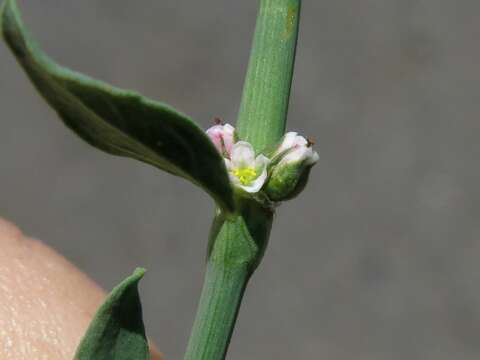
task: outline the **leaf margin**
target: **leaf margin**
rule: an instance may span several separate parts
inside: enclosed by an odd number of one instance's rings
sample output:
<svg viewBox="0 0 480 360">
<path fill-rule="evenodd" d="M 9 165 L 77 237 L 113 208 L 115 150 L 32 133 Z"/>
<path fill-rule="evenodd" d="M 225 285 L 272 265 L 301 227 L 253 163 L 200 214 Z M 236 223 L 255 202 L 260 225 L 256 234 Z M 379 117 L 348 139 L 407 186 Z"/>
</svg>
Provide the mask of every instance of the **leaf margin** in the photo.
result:
<svg viewBox="0 0 480 360">
<path fill-rule="evenodd" d="M 122 281 L 119 285 L 115 286 L 101 306 L 98 309 L 85 334 L 81 340 L 76 350 L 73 360 L 89 360 L 93 359 L 100 360 L 150 360 L 150 352 L 143 322 L 141 305 L 138 290 L 138 283 L 143 277 L 146 270 L 142 268 L 137 268 L 133 273 Z M 124 308 L 129 308 L 132 306 L 137 309 L 136 320 L 137 322 L 135 331 L 127 331 L 128 335 L 132 334 L 137 331 L 137 336 L 133 336 L 127 337 L 127 341 L 123 337 L 121 341 L 129 342 L 127 348 L 134 348 L 136 352 L 134 358 L 122 356 L 126 353 L 124 352 L 117 357 L 115 347 L 117 339 L 107 341 L 103 334 L 113 329 L 107 329 L 109 320 L 119 320 L 113 318 L 118 312 Z M 127 303 L 132 299 L 126 298 L 128 295 L 133 296 L 133 304 Z"/>
<path fill-rule="evenodd" d="M 85 141 L 91 145 L 110 154 L 132 158 L 149 164 L 175 175 L 180 176 L 203 188 L 227 214 L 235 212 L 234 190 L 230 183 L 223 159 L 203 130 L 187 116 L 168 105 L 148 98 L 135 91 L 126 90 L 112 86 L 107 83 L 59 65 L 48 57 L 40 48 L 32 38 L 23 23 L 16 0 L 5 0 L 0 6 L 0 33 L 39 93 L 57 113 L 63 122 Z M 85 111 L 91 111 L 90 116 L 97 116 L 103 124 L 110 126 L 123 135 L 130 136 L 117 127 L 113 126 L 108 120 L 101 119 L 99 115 L 74 94 L 62 81 L 75 81 L 82 86 L 89 87 L 97 91 L 102 91 L 125 101 L 132 101 L 142 108 L 165 113 L 173 117 L 181 118 L 198 139 L 203 144 L 205 152 L 202 156 L 209 159 L 206 163 L 213 166 L 214 171 L 205 175 L 202 166 L 195 168 L 195 162 L 191 161 L 193 175 L 173 164 L 165 165 L 168 160 L 161 162 L 156 160 L 162 158 L 161 154 L 139 140 L 134 138 L 135 146 L 141 145 L 143 153 L 139 155 L 125 149 L 114 149 L 111 145 L 103 147 L 87 136 L 81 134 L 65 119 L 65 115 L 59 111 L 54 101 L 60 102 L 62 99 L 52 100 L 53 95 L 46 92 L 61 92 L 58 88 L 62 89 L 85 107 Z M 43 80 L 50 85 L 42 90 L 40 84 Z M 185 145 L 189 141 L 178 137 L 175 141 L 181 141 Z M 35 69 L 31 66 L 38 66 L 41 70 L 36 74 Z M 43 75 L 48 79 L 37 79 Z M 198 155 L 198 151 L 193 151 L 194 155 Z M 201 165 L 206 165 L 204 161 Z"/>
</svg>

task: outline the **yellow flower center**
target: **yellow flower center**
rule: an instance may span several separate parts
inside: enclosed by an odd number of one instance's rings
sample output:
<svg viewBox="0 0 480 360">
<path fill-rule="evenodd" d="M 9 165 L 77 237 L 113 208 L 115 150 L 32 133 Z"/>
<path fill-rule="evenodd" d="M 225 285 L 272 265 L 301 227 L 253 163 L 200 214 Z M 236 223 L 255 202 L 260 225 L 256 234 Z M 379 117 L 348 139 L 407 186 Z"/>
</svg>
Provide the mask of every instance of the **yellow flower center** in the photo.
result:
<svg viewBox="0 0 480 360">
<path fill-rule="evenodd" d="M 247 185 L 251 183 L 257 176 L 257 174 L 254 168 L 250 167 L 245 167 L 243 168 L 237 168 L 233 170 L 233 175 L 238 178 L 241 184 L 243 185 Z"/>
</svg>

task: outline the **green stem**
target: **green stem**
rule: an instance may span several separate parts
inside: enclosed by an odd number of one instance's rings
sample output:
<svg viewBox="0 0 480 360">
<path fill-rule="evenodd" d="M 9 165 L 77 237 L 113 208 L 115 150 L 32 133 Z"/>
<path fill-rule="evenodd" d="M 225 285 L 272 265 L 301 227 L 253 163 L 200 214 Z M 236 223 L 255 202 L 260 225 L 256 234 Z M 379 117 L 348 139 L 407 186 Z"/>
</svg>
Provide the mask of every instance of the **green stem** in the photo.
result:
<svg viewBox="0 0 480 360">
<path fill-rule="evenodd" d="M 242 299 L 248 280 L 260 262 L 267 245 L 273 217 L 273 211 L 262 207 L 253 200 L 238 200 L 236 218 L 226 218 L 220 213 L 214 221 L 209 248 L 207 271 L 198 310 L 184 360 L 224 360 L 226 354 Z M 274 145 L 284 133 L 292 78 L 298 30 L 301 0 L 261 0 L 252 49 L 237 124 L 237 133 L 241 139 L 248 141 L 259 151 Z"/>
<path fill-rule="evenodd" d="M 223 267 L 208 265 L 198 311 L 198 316 L 195 321 L 186 355 L 185 360 L 201 360 L 224 359 L 233 330 L 240 304 L 249 276 L 249 272 L 246 266 L 231 269 Z"/>
<path fill-rule="evenodd" d="M 192 332 L 184 360 L 219 360 L 224 359 L 231 337 L 243 294 L 258 253 L 258 247 L 250 236 L 249 231 L 241 216 L 232 221 L 221 218 L 218 233 L 214 230 L 214 239 L 209 257 L 203 290 Z"/>
<path fill-rule="evenodd" d="M 238 117 L 237 130 L 240 138 L 251 143 L 257 151 L 270 147 L 279 141 L 285 130 L 294 63 L 299 24 L 301 0 L 261 0 L 253 44 Z"/>
</svg>

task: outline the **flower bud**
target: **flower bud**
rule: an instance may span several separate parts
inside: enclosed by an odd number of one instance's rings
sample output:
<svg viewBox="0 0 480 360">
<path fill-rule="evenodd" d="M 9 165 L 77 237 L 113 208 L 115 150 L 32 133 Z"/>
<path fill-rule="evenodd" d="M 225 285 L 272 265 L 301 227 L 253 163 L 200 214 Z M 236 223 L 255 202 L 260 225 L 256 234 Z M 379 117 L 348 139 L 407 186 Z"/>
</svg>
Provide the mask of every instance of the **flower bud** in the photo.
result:
<svg viewBox="0 0 480 360">
<path fill-rule="evenodd" d="M 268 183 L 265 188 L 265 192 L 272 201 L 282 201 L 291 199 L 298 195 L 304 188 L 308 180 L 311 167 L 317 162 L 319 158 L 318 153 L 312 149 L 312 143 L 308 141 L 303 137 L 294 132 L 289 132 L 284 137 L 281 144 L 274 153 L 272 161 L 273 165 Z"/>
<path fill-rule="evenodd" d="M 228 124 L 222 125 L 223 124 L 218 124 L 209 128 L 206 132 L 209 137 L 217 149 L 223 157 L 230 158 L 233 145 L 235 141 L 234 138 L 234 134 L 235 130 L 234 127 Z"/>
</svg>

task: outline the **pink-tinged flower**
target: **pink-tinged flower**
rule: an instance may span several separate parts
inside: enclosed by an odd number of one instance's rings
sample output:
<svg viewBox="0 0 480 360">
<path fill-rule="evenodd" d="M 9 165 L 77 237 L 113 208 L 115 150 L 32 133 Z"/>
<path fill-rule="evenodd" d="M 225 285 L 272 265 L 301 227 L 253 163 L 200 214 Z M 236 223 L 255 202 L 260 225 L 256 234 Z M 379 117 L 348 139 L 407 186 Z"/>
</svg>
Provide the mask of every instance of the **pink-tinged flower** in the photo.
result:
<svg viewBox="0 0 480 360">
<path fill-rule="evenodd" d="M 309 141 L 302 136 L 295 132 L 289 132 L 285 134 L 285 135 L 280 146 L 276 150 L 273 156 L 273 158 L 277 156 L 281 156 L 281 160 L 279 162 L 277 166 L 280 166 L 292 163 L 301 163 L 306 166 L 310 166 L 314 164 L 319 160 L 319 156 L 317 152 L 313 150 L 312 145 Z"/>
<path fill-rule="evenodd" d="M 218 124 L 209 128 L 206 132 L 209 137 L 215 146 L 223 157 L 230 158 L 232 149 L 234 142 L 234 134 L 235 130 L 234 127 L 229 124 L 221 125 L 223 124 Z"/>
<path fill-rule="evenodd" d="M 225 159 L 226 166 L 229 174 L 230 179 L 234 186 L 236 186 L 249 193 L 256 193 L 261 190 L 267 178 L 267 165 L 271 162 L 268 158 L 261 154 L 255 157 L 255 151 L 250 143 L 243 141 L 239 141 L 233 145 L 231 153 L 231 159 Z"/>
<path fill-rule="evenodd" d="M 272 160 L 273 164 L 268 182 L 264 190 L 270 200 L 277 202 L 291 199 L 298 195 L 304 188 L 308 180 L 311 168 L 319 159 L 318 153 L 313 150 L 311 142 L 300 136 L 295 132 L 288 132 L 284 137 L 280 145 L 274 153 Z"/>
</svg>

